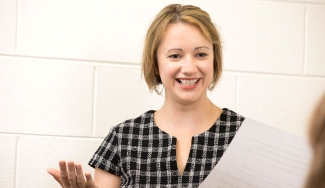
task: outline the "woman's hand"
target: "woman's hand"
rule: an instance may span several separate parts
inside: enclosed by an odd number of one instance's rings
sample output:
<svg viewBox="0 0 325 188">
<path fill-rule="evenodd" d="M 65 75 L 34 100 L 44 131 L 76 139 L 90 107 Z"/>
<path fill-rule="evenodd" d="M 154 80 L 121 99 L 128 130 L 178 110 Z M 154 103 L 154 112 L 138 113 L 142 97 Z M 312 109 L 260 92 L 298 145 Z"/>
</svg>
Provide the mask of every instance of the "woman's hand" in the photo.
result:
<svg viewBox="0 0 325 188">
<path fill-rule="evenodd" d="M 66 162 L 62 160 L 63 161 L 59 161 L 59 165 L 60 171 L 56 170 L 57 169 L 50 168 L 47 170 L 50 175 L 52 175 L 55 180 L 60 184 L 62 188 L 98 188 L 95 184 L 90 173 L 85 173 L 86 180 L 84 177 L 83 171 L 81 165 L 79 164 L 74 164 L 74 162 L 73 161 L 69 161 L 67 165 Z"/>
</svg>

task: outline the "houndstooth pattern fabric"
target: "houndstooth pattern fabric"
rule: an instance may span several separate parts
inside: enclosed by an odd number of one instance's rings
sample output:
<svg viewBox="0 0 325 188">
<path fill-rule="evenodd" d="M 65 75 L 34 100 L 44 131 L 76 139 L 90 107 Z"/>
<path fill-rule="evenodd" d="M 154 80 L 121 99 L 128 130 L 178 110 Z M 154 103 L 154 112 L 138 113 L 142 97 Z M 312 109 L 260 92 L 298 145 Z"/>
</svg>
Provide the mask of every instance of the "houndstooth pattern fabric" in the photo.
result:
<svg viewBox="0 0 325 188">
<path fill-rule="evenodd" d="M 230 110 L 225 108 L 220 116 L 209 130 L 201 134 L 192 137 L 192 144 L 188 160 L 182 175 L 179 174 L 176 159 L 176 138 L 164 132 L 155 125 L 153 119 L 153 113 L 156 111 L 149 111 L 134 119 L 127 120 L 112 128 L 109 134 L 104 140 L 89 162 L 90 166 L 99 168 L 121 177 L 121 187 L 139 187 L 143 188 L 164 187 L 176 188 L 181 187 L 197 187 L 208 175 L 220 159 L 235 135 L 240 126 L 244 120 L 244 117 Z"/>
</svg>

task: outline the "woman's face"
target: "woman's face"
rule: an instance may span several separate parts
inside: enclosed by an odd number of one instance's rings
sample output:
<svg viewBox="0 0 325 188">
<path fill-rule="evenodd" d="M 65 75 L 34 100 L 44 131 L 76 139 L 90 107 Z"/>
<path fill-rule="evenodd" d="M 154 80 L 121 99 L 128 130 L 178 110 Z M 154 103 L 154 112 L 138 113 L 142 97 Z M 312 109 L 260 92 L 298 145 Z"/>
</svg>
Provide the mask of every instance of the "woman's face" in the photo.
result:
<svg viewBox="0 0 325 188">
<path fill-rule="evenodd" d="M 172 23 L 167 26 L 165 34 L 160 45 L 157 50 L 159 74 L 165 89 L 165 94 L 166 100 L 172 100 L 175 102 L 186 104 L 195 102 L 205 98 L 207 98 L 207 89 L 213 78 L 213 62 L 214 58 L 213 49 L 213 45 L 205 38 L 200 29 L 192 25 L 184 23 Z"/>
</svg>

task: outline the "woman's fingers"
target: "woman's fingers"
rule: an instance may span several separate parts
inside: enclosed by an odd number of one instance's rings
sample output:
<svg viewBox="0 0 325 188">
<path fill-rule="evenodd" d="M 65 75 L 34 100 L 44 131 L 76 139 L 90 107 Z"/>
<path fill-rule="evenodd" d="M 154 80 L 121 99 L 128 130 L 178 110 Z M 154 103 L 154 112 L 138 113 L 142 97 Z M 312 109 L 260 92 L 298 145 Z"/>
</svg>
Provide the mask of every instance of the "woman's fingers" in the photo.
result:
<svg viewBox="0 0 325 188">
<path fill-rule="evenodd" d="M 51 175 L 52 175 L 55 180 L 62 186 L 60 187 L 63 187 L 62 178 L 61 180 L 60 172 L 57 170 L 52 168 L 48 168 L 50 169 L 47 169 L 47 172 Z"/>
<path fill-rule="evenodd" d="M 82 168 L 80 164 L 75 164 L 76 173 L 77 177 L 77 183 L 79 187 L 80 188 L 86 188 L 86 183 L 83 172 Z"/>
<path fill-rule="evenodd" d="M 69 161 L 68 164 L 68 178 L 69 184 L 70 184 L 72 188 L 77 187 L 78 187 L 77 182 L 76 174 L 75 170 L 75 166 L 73 161 Z"/>
<path fill-rule="evenodd" d="M 97 187 L 94 183 L 90 174 L 88 172 L 88 178 L 86 174 L 87 182 L 85 180 L 82 168 L 80 164 L 76 164 L 75 165 L 73 161 L 69 161 L 67 164 L 64 160 L 60 160 L 62 161 L 59 161 L 59 165 L 60 171 L 50 168 L 47 170 L 49 174 L 53 176 L 56 181 L 60 184 L 62 188 L 97 188 Z M 88 184 L 88 180 L 89 178 L 90 182 Z"/>
<path fill-rule="evenodd" d="M 95 184 L 90 173 L 85 173 L 85 175 L 87 182 L 87 188 L 98 188 Z"/>
<path fill-rule="evenodd" d="M 64 160 L 60 160 L 62 161 L 59 161 L 60 174 L 63 186 L 61 187 L 70 187 L 70 184 L 68 178 L 68 173 L 66 165 L 66 162 Z"/>
</svg>

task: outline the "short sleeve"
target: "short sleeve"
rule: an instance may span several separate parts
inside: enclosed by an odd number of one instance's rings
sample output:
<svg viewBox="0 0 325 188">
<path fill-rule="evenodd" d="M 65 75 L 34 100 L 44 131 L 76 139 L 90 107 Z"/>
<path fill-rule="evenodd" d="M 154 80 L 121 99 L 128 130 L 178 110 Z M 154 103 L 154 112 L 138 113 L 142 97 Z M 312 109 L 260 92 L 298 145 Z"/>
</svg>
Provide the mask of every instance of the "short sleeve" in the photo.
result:
<svg viewBox="0 0 325 188">
<path fill-rule="evenodd" d="M 118 140 L 117 135 L 114 128 L 113 128 L 104 140 L 100 146 L 92 157 L 88 164 L 92 167 L 95 168 L 99 168 L 115 175 L 120 176 L 120 168 L 119 163 L 120 159 L 118 149 Z"/>
</svg>

